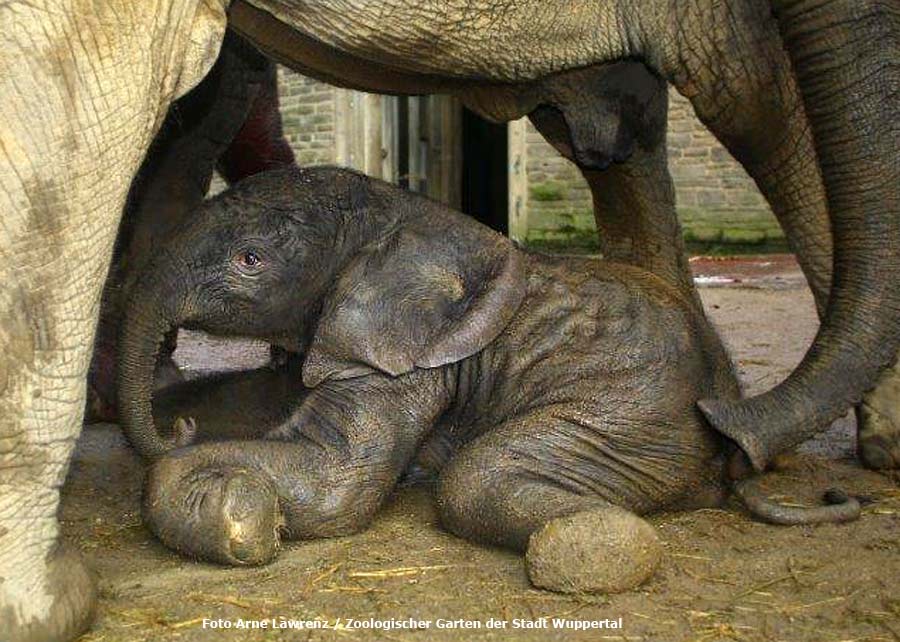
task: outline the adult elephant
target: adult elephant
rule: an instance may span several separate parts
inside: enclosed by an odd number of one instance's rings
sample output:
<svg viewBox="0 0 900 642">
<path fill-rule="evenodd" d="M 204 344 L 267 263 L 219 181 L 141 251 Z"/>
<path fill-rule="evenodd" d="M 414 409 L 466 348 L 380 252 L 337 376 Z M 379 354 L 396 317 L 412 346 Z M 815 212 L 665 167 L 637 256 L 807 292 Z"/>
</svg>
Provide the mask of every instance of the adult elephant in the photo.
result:
<svg viewBox="0 0 900 642">
<path fill-rule="evenodd" d="M 758 466 L 773 452 L 797 442 L 856 402 L 896 353 L 900 313 L 897 240 L 900 236 L 900 115 L 897 100 L 900 9 L 889 0 L 776 0 L 777 26 L 765 0 L 718 2 L 659 0 L 475 2 L 336 2 L 332 0 L 251 0 L 232 3 L 230 24 L 269 54 L 317 77 L 360 88 L 399 92 L 470 91 L 477 86 L 528 83 L 556 73 L 623 58 L 638 59 L 687 95 L 718 137 L 734 148 L 750 137 L 748 123 L 769 119 L 773 127 L 763 143 L 741 150 L 765 168 L 759 175 L 791 187 L 792 128 L 780 126 L 791 114 L 766 99 L 772 88 L 736 80 L 765 78 L 772 44 L 782 30 L 808 113 L 827 197 L 834 240 L 834 278 L 821 330 L 802 364 L 784 383 L 765 395 L 734 404 L 711 401 L 703 405 L 713 424 L 740 444 Z M 73 0 L 39 3 L 14 0 L 0 4 L 0 96 L 0 204 L 2 225 L 0 379 L 0 635 L 10 640 L 70 638 L 88 625 L 94 599 L 91 580 L 78 559 L 58 547 L 56 509 L 83 408 L 87 367 L 103 281 L 129 185 L 171 102 L 194 86 L 213 64 L 225 30 L 228 0 L 105 0 L 87 5 Z M 730 57 L 734 49 L 763 55 Z"/>
</svg>

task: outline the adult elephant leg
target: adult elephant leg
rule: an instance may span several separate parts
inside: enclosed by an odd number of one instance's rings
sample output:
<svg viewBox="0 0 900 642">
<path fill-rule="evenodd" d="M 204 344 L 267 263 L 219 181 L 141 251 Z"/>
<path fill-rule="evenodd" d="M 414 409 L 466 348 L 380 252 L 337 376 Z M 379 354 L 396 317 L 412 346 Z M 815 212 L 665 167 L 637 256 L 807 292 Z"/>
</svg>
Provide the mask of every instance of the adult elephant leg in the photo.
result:
<svg viewBox="0 0 900 642">
<path fill-rule="evenodd" d="M 0 24 L 4 25 L 4 45 L 0 50 L 0 95 L 4 96 L 0 121 L 0 284 L 0 507 L 0 638 L 9 641 L 70 639 L 89 626 L 95 597 L 93 585 L 79 557 L 60 546 L 56 513 L 73 446 L 80 429 L 85 393 L 85 379 L 101 290 L 128 185 L 172 97 L 187 90 L 211 66 L 224 30 L 224 10 L 218 5 L 172 0 L 137 4 L 95 3 L 89 13 L 74 15 L 17 2 L 0 4 Z"/>
<path fill-rule="evenodd" d="M 857 436 L 857 450 L 862 463 L 871 469 L 900 469 L 900 358 L 881 374 L 875 389 L 866 394 L 856 412 L 858 429 Z"/>
<path fill-rule="evenodd" d="M 741 445 L 758 468 L 775 454 L 815 434 L 856 403 L 896 355 L 900 306 L 894 285 L 900 277 L 896 239 L 900 237 L 897 149 L 896 68 L 891 66 L 897 51 L 896 9 L 878 2 L 785 3 L 779 15 L 807 110 L 827 195 L 829 222 L 833 235 L 835 275 L 820 331 L 803 361 L 787 380 L 763 396 L 735 402 L 708 400 L 700 404 L 712 424 Z M 789 164 L 778 165 L 775 159 L 802 152 L 789 150 L 800 140 L 774 115 L 789 113 L 784 87 L 794 82 L 768 2 L 753 2 L 730 4 L 696 3 L 669 35 L 675 51 L 666 60 L 666 74 L 692 102 L 702 119 L 748 167 L 769 160 L 770 179 L 791 183 Z M 817 238 L 816 197 L 808 197 L 810 187 L 796 178 L 798 209 L 785 208 L 780 214 L 793 240 Z M 825 271 L 809 269 L 816 261 L 827 262 L 827 243 L 822 241 L 817 254 L 812 246 L 797 249 L 806 270 L 814 278 Z M 744 147 L 753 136 L 763 138 L 754 146 Z M 820 275 L 818 289 L 827 287 Z"/>
<path fill-rule="evenodd" d="M 734 28 L 748 36 L 728 38 L 714 31 L 708 33 L 709 42 L 694 49 L 684 48 L 679 56 L 680 73 L 672 74 L 678 89 L 689 96 L 698 117 L 752 177 L 769 204 L 780 224 L 812 291 L 820 318 L 826 309 L 831 281 L 832 259 L 832 239 L 825 194 L 809 127 L 787 53 L 784 49 L 774 20 L 766 15 L 749 11 L 753 4 L 744 4 Z M 696 18 L 696 22 L 726 24 L 724 10 L 707 4 Z M 742 61 L 739 69 L 722 68 L 718 60 Z M 700 52 L 716 53 L 716 58 L 703 57 Z"/>
<path fill-rule="evenodd" d="M 810 133 L 800 105 L 795 104 L 782 113 L 792 132 L 772 155 L 765 157 L 759 148 L 762 136 L 752 136 L 730 145 L 729 149 L 743 164 L 769 202 L 781 225 L 812 290 L 820 319 L 827 308 L 831 280 L 832 240 L 825 196 Z M 857 432 L 857 449 L 861 462 L 869 468 L 886 469 L 900 467 L 900 373 L 896 364 L 882 372 L 874 389 L 864 395 L 862 401 L 856 408 Z"/>
<path fill-rule="evenodd" d="M 685 255 L 683 239 L 675 208 L 675 193 L 668 167 L 666 136 L 668 105 L 667 83 L 640 63 L 623 62 L 570 72 L 542 81 L 535 91 L 541 104 L 528 115 L 536 128 L 565 157 L 577 165 L 590 186 L 601 249 L 605 258 L 642 267 L 668 281 L 699 304 L 699 300 Z"/>
<path fill-rule="evenodd" d="M 698 104 L 701 117 L 755 181 L 780 223 L 805 275 L 813 295 L 820 318 L 824 315 L 828 302 L 832 276 L 832 236 L 825 192 L 809 125 L 794 77 L 779 71 L 772 79 L 764 108 L 777 117 L 736 125 L 733 118 L 714 118 L 719 111 L 704 103 Z M 900 466 L 900 373 L 895 365 L 882 373 L 874 390 L 866 394 L 857 409 L 858 449 L 861 461 L 870 468 L 892 468 Z M 789 69 L 789 59 L 780 44 L 768 51 L 770 70 Z M 773 132 L 772 122 L 779 123 L 777 132 Z M 744 101 L 752 101 L 752 96 L 743 96 Z"/>
<path fill-rule="evenodd" d="M 793 376 L 770 395 L 770 400 L 789 399 L 800 381 L 818 381 L 831 396 L 814 416 L 820 425 L 860 399 L 854 389 L 868 390 L 878 381 L 882 369 L 897 359 L 900 307 L 897 285 L 900 280 L 900 159 L 896 153 L 900 143 L 900 102 L 897 98 L 900 85 L 900 8 L 894 2 L 832 2 L 774 2 L 780 26 L 794 68 L 808 117 L 824 183 L 833 234 L 834 271 L 828 305 L 815 344 Z M 746 420 L 760 404 L 751 402 L 735 409 L 712 409 L 723 427 L 748 444 L 761 438 L 778 443 L 778 430 L 747 431 Z M 798 440 L 782 429 L 782 444 Z"/>
<path fill-rule="evenodd" d="M 878 314 L 883 310 L 896 310 L 898 306 L 886 296 L 878 296 L 882 287 L 896 292 L 900 279 L 889 270 L 896 265 L 900 231 L 895 227 L 900 217 L 900 57 L 900 7 L 895 2 L 872 0 L 813 3 L 773 1 L 809 115 L 831 211 L 849 211 L 854 217 L 835 228 L 835 278 L 829 310 L 845 312 L 837 298 L 857 280 L 870 280 L 872 303 L 861 300 L 852 304 L 857 315 Z M 875 389 L 866 394 L 857 410 L 859 454 L 864 464 L 875 469 L 900 468 L 900 362 L 892 351 L 893 365 L 881 373 Z M 875 265 L 861 270 L 858 259 L 841 242 L 847 238 L 856 249 L 886 238 L 895 251 L 886 257 L 883 266 Z M 881 217 L 895 226 L 878 224 Z M 845 55 L 852 57 L 852 65 L 843 61 Z M 885 359 L 887 355 L 875 354 L 874 359 Z"/>
<path fill-rule="evenodd" d="M 666 146 L 664 142 L 651 149 L 638 148 L 626 162 L 613 165 L 604 171 L 582 170 L 591 190 L 601 249 L 605 258 L 639 266 L 666 280 L 699 305 L 700 301 L 687 260 L 681 226 L 676 215 L 674 187 L 668 169 Z"/>
<path fill-rule="evenodd" d="M 696 3 L 681 24 L 681 31 L 671 34 L 670 41 L 677 43 L 664 71 L 679 91 L 690 99 L 698 117 L 754 179 L 779 221 L 813 292 L 820 315 L 824 313 L 831 281 L 832 241 L 824 191 L 808 125 L 787 54 L 784 49 L 775 23 L 765 2 L 752 0 L 733 4 Z"/>
</svg>

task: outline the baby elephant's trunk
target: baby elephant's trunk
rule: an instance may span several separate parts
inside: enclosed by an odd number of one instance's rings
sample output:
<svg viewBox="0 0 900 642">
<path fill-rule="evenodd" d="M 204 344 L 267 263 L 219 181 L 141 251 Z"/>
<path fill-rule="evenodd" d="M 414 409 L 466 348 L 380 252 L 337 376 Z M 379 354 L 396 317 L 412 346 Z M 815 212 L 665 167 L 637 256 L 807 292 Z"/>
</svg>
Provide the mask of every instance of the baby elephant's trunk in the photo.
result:
<svg viewBox="0 0 900 642">
<path fill-rule="evenodd" d="M 155 428 L 151 405 L 156 363 L 165 335 L 182 321 L 185 315 L 184 294 L 175 286 L 156 280 L 148 284 L 148 279 L 143 279 L 134 290 L 127 307 L 123 326 L 120 332 L 118 355 L 118 401 L 123 429 L 131 444 L 143 458 L 155 459 L 175 446 L 174 441 L 162 437 Z"/>
</svg>

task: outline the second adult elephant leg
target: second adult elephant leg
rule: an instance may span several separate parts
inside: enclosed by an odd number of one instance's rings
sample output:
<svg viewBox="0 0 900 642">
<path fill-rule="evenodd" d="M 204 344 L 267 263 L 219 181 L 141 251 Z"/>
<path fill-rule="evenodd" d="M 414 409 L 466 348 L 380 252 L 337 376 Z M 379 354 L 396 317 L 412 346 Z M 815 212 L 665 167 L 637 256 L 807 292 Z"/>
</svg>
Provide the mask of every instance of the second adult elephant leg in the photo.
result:
<svg viewBox="0 0 900 642">
<path fill-rule="evenodd" d="M 728 51 L 725 58 L 744 61 L 745 68 L 715 71 L 712 63 L 694 73 L 691 86 L 680 88 L 693 94 L 692 102 L 699 117 L 744 167 L 759 187 L 780 223 L 812 290 L 820 317 L 825 314 L 832 278 L 833 241 L 826 196 L 808 121 L 787 54 L 782 45 L 777 28 L 771 18 L 761 19 L 750 16 L 742 21 L 742 27 L 753 31 L 753 37 L 728 39 L 729 47 L 744 47 Z M 864 464 L 874 468 L 900 467 L 900 374 L 895 367 L 883 372 L 875 389 L 867 394 L 857 410 L 859 454 Z M 710 44 L 704 51 L 717 49 Z M 685 60 L 697 60 L 686 55 Z"/>
<path fill-rule="evenodd" d="M 896 145 L 897 101 L 892 94 L 897 71 L 891 64 L 900 29 L 891 24 L 898 18 L 895 3 L 840 1 L 771 3 L 764 1 L 679 3 L 688 9 L 682 19 L 667 22 L 667 54 L 658 57 L 661 72 L 692 102 L 699 117 L 746 167 L 797 154 L 797 140 L 783 125 L 802 111 L 785 103 L 786 90 L 799 95 L 801 87 L 827 197 L 835 269 L 819 332 L 800 363 L 785 380 L 767 392 L 736 401 L 704 399 L 698 405 L 714 428 L 738 443 L 757 469 L 762 468 L 779 452 L 797 445 L 823 430 L 877 384 L 882 371 L 896 359 L 900 304 L 895 281 L 900 277 L 897 242 L 900 237 Z M 771 162 L 772 180 L 793 181 L 788 167 Z"/>
<path fill-rule="evenodd" d="M 666 134 L 668 104 L 667 83 L 639 63 L 626 62 L 574 72 L 544 82 L 541 91 L 549 97 L 529 115 L 536 128 L 561 154 L 576 164 L 590 186 L 601 251 L 606 259 L 639 266 L 668 281 L 699 304 L 685 253 L 681 229 L 676 213 L 674 187 L 668 169 Z"/>
<path fill-rule="evenodd" d="M 607 170 L 581 170 L 592 192 L 595 219 L 599 235 L 601 251 L 606 259 L 639 266 L 674 284 L 679 290 L 699 304 L 699 296 L 694 285 L 685 249 L 681 226 L 676 213 L 674 188 L 668 169 L 666 145 L 662 145 L 650 150 L 638 148 L 626 162 L 610 166 Z"/>
<path fill-rule="evenodd" d="M 751 154 L 760 144 L 760 137 L 750 137 L 731 147 L 732 153 L 742 161 L 766 198 L 781 225 L 811 288 L 820 318 L 827 307 L 832 275 L 832 235 L 827 213 L 827 203 L 808 127 L 800 104 L 792 104 L 784 111 L 788 131 L 783 143 L 763 161 L 759 161 L 761 149 Z M 881 469 L 900 467 L 900 372 L 896 364 L 880 374 L 877 386 L 866 394 L 856 408 L 857 428 L 857 449 L 861 460 L 867 467 Z M 794 94 L 788 100 L 800 100 Z"/>
</svg>

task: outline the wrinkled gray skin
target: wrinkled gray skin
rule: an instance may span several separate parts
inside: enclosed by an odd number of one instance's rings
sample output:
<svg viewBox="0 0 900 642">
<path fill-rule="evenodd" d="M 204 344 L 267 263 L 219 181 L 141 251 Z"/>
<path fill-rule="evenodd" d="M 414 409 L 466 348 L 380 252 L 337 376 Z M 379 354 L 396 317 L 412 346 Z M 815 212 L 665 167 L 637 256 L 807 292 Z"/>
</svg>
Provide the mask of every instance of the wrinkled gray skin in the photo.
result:
<svg viewBox="0 0 900 642">
<path fill-rule="evenodd" d="M 757 466 L 831 421 L 872 386 L 881 367 L 893 360 L 900 335 L 897 240 L 900 236 L 900 104 L 897 100 L 900 9 L 893 0 L 773 0 L 775 19 L 766 0 L 614 0 L 599 2 L 551 0 L 481 3 L 307 0 L 301 4 L 290 0 L 168 0 L 37 3 L 14 0 L 0 4 L 5 46 L 0 47 L 0 140 L 0 235 L 3 312 L 0 333 L 0 444 L 0 535 L 0 633 L 10 640 L 70 639 L 89 625 L 94 599 L 92 584 L 77 557 L 58 546 L 58 496 L 83 416 L 87 372 L 102 286 L 129 186 L 172 101 L 196 85 L 213 64 L 225 30 L 227 7 L 235 28 L 291 66 L 352 87 L 419 93 L 453 91 L 467 99 L 480 87 L 534 83 L 562 72 L 625 59 L 640 60 L 690 99 L 699 115 L 756 179 L 782 221 L 808 275 L 827 275 L 834 256 L 833 280 L 821 330 L 805 361 L 782 386 L 763 398 L 702 406 L 717 428 L 737 441 Z M 897 458 L 896 403 L 869 404 L 868 417 L 880 417 L 882 462 L 890 466 Z M 642 213 L 632 229 L 634 248 L 659 237 Z M 613 173 L 627 191 L 629 169 Z M 825 292 L 831 280 L 823 277 L 814 286 Z"/>
<path fill-rule="evenodd" d="M 723 438 L 708 426 L 696 406 L 697 398 L 738 398 L 738 387 L 724 349 L 695 302 L 650 273 L 621 264 L 527 254 L 475 221 L 425 198 L 345 169 L 281 169 L 251 177 L 206 204 L 140 277 L 128 306 L 120 354 L 120 400 L 126 434 L 141 454 L 155 459 L 144 492 L 144 521 L 165 544 L 191 556 L 229 564 L 258 564 L 274 556 L 280 538 L 305 539 L 350 534 L 366 527 L 424 441 L 448 441 L 460 447 L 442 470 L 437 497 L 445 527 L 473 541 L 527 550 L 532 582 L 556 590 L 616 591 L 631 588 L 653 572 L 661 552 L 653 530 L 636 517 L 654 510 L 717 501 L 727 480 Z M 205 443 L 169 451 L 192 435 L 160 436 L 151 417 L 152 369 L 164 333 L 180 325 L 218 334 L 262 339 L 304 354 L 301 379 L 311 389 L 289 416 L 271 426 L 260 440 Z M 606 533 L 597 539 L 577 534 L 588 526 Z M 585 559 L 604 560 L 604 565 L 584 570 Z M 533 551 L 528 539 L 540 530 L 539 550 Z"/>
<path fill-rule="evenodd" d="M 563 115 L 574 153 L 591 183 L 601 227 L 615 226 L 619 232 L 611 257 L 635 260 L 639 264 L 664 260 L 674 221 L 644 209 L 623 214 L 635 220 L 624 224 L 610 194 L 646 202 L 667 198 L 668 178 L 636 199 L 634 187 L 646 188 L 650 174 L 666 173 L 658 145 L 643 143 L 644 157 L 608 179 L 596 173 L 596 158 L 610 155 L 604 144 L 605 128 L 589 118 L 598 112 L 583 97 L 591 94 L 590 66 L 602 60 L 637 59 L 688 97 L 699 116 L 757 181 L 780 220 L 815 290 L 823 319 L 822 330 L 800 366 L 781 385 L 759 397 L 737 401 L 701 400 L 701 408 L 715 427 L 738 443 L 758 470 L 775 454 L 804 440 L 843 413 L 875 384 L 880 371 L 894 361 L 900 336 L 900 296 L 894 286 L 900 273 L 900 217 L 881 213 L 900 209 L 900 175 L 897 86 L 900 80 L 894 61 L 900 51 L 900 6 L 884 0 L 780 0 L 771 4 L 760 0 L 735 0 L 717 3 L 667 0 L 626 0 L 592 3 L 538 2 L 499 3 L 482 12 L 450 3 L 429 3 L 427 24 L 418 19 L 421 8 L 397 3 L 374 3 L 335 17 L 326 2 L 307 2 L 300 7 L 273 0 L 235 4 L 231 21 L 273 57 L 327 80 L 385 91 L 407 91 L 427 79 L 435 88 L 453 89 L 482 114 L 502 120 L 532 112 L 546 103 Z M 900 411 L 895 386 L 888 379 L 870 401 L 860 447 L 872 466 L 889 467 L 900 460 Z M 544 26 L 561 36 L 551 54 L 521 61 L 522 51 L 545 52 Z M 554 92 L 579 96 L 569 110 Z M 371 74 L 374 61 L 382 73 Z"/>
<path fill-rule="evenodd" d="M 168 236 L 205 198 L 216 168 L 228 184 L 257 172 L 294 163 L 293 153 L 284 137 L 279 109 L 276 66 L 242 38 L 230 30 L 226 35 L 216 63 L 200 84 L 172 105 L 131 187 L 117 238 L 110 271 L 105 284 L 93 356 L 88 375 L 88 398 L 84 423 L 98 421 L 117 422 L 115 399 L 115 348 L 125 300 L 136 275 L 151 257 L 162 251 Z M 183 379 L 171 357 L 176 341 L 172 334 L 157 366 L 157 387 L 162 388 Z"/>
</svg>

